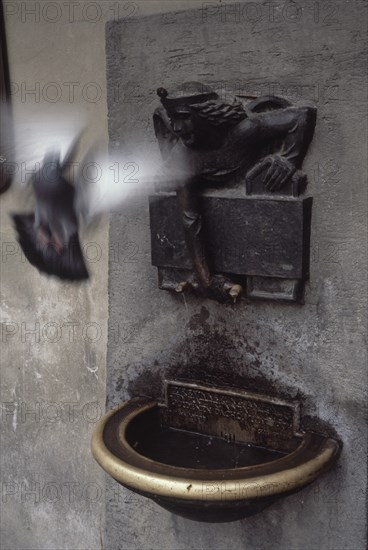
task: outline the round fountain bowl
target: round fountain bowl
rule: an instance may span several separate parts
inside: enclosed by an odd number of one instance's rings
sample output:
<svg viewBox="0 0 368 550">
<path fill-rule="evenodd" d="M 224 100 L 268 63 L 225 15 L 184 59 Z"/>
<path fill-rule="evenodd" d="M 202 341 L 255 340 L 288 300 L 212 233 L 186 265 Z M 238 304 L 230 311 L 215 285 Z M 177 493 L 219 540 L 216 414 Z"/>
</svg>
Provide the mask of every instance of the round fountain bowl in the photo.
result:
<svg viewBox="0 0 368 550">
<path fill-rule="evenodd" d="M 162 424 L 162 406 L 150 399 L 137 398 L 131 400 L 105 415 L 96 426 L 92 439 L 92 451 L 95 458 L 104 470 L 122 485 L 140 494 L 150 498 L 169 511 L 197 521 L 220 522 L 237 520 L 259 512 L 279 498 L 300 489 L 310 483 L 331 465 L 339 454 L 339 444 L 334 440 L 312 432 L 295 438 L 291 444 L 292 452 L 285 453 L 270 448 L 229 441 L 224 438 L 171 428 Z"/>
</svg>

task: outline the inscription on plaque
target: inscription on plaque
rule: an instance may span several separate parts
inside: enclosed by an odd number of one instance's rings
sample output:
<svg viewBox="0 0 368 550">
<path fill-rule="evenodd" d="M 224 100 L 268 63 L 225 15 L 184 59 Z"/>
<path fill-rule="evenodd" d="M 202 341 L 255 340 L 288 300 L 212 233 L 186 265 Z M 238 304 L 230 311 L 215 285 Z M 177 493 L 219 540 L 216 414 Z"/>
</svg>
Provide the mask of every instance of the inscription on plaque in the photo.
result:
<svg viewBox="0 0 368 550">
<path fill-rule="evenodd" d="M 275 449 L 288 451 L 297 434 L 299 422 L 299 410 L 297 404 L 285 402 L 273 398 L 244 391 L 207 387 L 193 383 L 175 382 L 167 381 L 166 386 L 166 407 L 165 422 L 171 427 L 224 438 L 230 441 L 271 447 Z"/>
</svg>

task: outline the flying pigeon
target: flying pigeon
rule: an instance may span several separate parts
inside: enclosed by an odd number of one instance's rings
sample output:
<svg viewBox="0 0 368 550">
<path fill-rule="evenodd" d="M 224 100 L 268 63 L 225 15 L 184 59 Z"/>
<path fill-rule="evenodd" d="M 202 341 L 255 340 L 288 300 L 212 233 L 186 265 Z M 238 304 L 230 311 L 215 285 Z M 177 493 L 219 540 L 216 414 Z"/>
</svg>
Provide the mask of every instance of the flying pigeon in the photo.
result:
<svg viewBox="0 0 368 550">
<path fill-rule="evenodd" d="M 62 163 L 60 159 L 60 152 L 54 149 L 47 152 L 39 170 L 32 176 L 31 181 L 35 197 L 35 208 L 33 213 L 12 214 L 18 236 L 19 243 L 26 257 L 40 272 L 56 276 L 63 280 L 80 281 L 88 279 L 89 275 L 85 263 L 78 235 L 80 208 L 80 196 L 78 204 L 78 174 L 73 182 L 67 177 L 67 169 L 74 154 L 79 141 L 80 136 L 73 143 Z"/>
</svg>

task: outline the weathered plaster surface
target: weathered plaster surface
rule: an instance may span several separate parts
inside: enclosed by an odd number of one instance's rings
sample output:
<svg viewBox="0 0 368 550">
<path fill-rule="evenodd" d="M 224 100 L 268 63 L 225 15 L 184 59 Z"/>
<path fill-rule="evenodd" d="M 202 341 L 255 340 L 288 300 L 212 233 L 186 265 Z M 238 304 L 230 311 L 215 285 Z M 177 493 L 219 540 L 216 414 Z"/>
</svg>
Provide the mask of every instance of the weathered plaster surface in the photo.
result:
<svg viewBox="0 0 368 550">
<path fill-rule="evenodd" d="M 20 167 L 13 186 L 1 199 L 1 320 L 2 324 L 1 343 L 2 459 L 1 468 L 2 498 L 1 525 L 1 547 L 7 550 L 100 548 L 104 521 L 104 475 L 89 453 L 90 434 L 105 405 L 105 376 L 107 329 L 107 280 L 108 220 L 102 221 L 98 232 L 84 235 L 84 244 L 95 243 L 87 251 L 93 261 L 87 262 L 92 274 L 91 282 L 75 286 L 42 276 L 22 257 L 8 213 L 29 210 L 29 197 L 18 189 L 22 176 Z M 83 113 L 91 136 L 106 140 L 106 97 L 103 27 L 76 21 L 67 25 L 65 19 L 53 24 L 40 15 L 39 21 L 30 15 L 22 21 L 23 6 L 48 3 L 8 3 L 8 8 L 18 8 L 18 13 L 7 15 L 7 33 L 13 95 L 14 121 L 22 146 L 27 145 L 27 152 L 17 151 L 21 162 L 48 127 L 54 128 L 57 142 L 57 119 L 62 123 Z M 82 94 L 83 85 L 95 82 L 102 90 L 102 97 L 95 103 L 89 102 Z M 56 89 L 48 86 L 54 82 L 63 93 L 57 102 L 52 102 Z M 74 97 L 68 94 L 67 82 L 76 82 Z M 48 18 L 55 17 L 50 7 Z"/>
</svg>

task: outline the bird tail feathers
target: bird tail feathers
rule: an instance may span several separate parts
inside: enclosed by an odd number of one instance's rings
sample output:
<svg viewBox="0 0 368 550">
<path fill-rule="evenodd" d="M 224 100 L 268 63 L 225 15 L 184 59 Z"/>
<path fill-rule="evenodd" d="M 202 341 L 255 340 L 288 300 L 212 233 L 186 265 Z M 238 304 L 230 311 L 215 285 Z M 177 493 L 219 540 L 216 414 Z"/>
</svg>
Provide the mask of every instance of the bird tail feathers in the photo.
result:
<svg viewBox="0 0 368 550">
<path fill-rule="evenodd" d="M 76 281 L 88 280 L 89 276 L 85 263 L 79 240 L 78 234 L 74 234 L 66 245 L 60 254 L 50 245 L 42 245 L 37 238 L 36 231 L 34 227 L 34 214 L 13 214 L 12 216 L 18 236 L 18 240 L 23 252 L 30 263 L 37 268 L 40 272 L 55 276 L 63 280 Z"/>
</svg>

